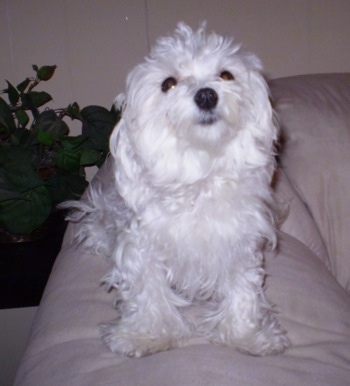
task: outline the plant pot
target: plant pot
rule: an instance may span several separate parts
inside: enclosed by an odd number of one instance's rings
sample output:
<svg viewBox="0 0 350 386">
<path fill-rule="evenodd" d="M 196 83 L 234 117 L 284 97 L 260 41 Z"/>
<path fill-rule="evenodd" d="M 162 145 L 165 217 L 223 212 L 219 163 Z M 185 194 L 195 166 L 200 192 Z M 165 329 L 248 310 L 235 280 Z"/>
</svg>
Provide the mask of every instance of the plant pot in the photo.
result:
<svg viewBox="0 0 350 386">
<path fill-rule="evenodd" d="M 60 250 L 64 234 L 67 224 L 64 219 L 64 212 L 54 212 L 41 228 L 29 235 L 13 235 L 0 233 L 0 308 L 7 308 L 28 307 L 38 305 L 45 287 L 54 262 Z"/>
</svg>

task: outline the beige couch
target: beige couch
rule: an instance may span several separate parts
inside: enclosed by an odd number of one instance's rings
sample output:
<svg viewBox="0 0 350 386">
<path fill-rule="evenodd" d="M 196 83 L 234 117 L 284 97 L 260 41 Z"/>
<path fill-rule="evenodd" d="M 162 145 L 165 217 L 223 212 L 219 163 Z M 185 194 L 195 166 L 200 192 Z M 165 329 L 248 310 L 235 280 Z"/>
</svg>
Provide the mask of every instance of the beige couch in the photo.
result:
<svg viewBox="0 0 350 386">
<path fill-rule="evenodd" d="M 350 385 L 350 379 L 350 164 L 350 74 L 333 74 L 290 77 L 271 81 L 271 91 L 281 120 L 283 145 L 280 160 L 281 166 L 276 179 L 276 189 L 280 200 L 290 204 L 290 215 L 283 225 L 277 255 L 266 255 L 266 265 L 268 273 L 267 292 L 270 299 L 279 306 L 279 319 L 288 330 L 293 346 L 284 355 L 264 357 L 245 356 L 232 349 L 193 340 L 187 347 L 164 352 L 140 359 L 129 359 L 110 353 L 101 343 L 97 327 L 100 322 L 113 319 L 116 315 L 112 305 L 114 294 L 106 294 L 98 282 L 109 267 L 104 259 L 85 253 L 70 243 L 76 227 L 70 226 L 61 252 L 56 262 L 37 315 L 26 351 L 18 371 L 15 384 L 24 386 L 57 385 L 295 385 Z M 105 166 L 97 176 L 108 184 Z"/>
</svg>

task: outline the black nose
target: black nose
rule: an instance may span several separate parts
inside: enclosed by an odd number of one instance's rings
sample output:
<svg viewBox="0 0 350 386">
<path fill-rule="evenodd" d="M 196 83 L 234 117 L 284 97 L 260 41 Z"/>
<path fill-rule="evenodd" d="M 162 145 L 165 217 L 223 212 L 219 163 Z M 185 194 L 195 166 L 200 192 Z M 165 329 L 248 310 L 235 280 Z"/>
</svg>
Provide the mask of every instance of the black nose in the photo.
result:
<svg viewBox="0 0 350 386">
<path fill-rule="evenodd" d="M 205 110 L 210 110 L 215 108 L 217 104 L 218 100 L 218 96 L 215 90 L 214 90 L 210 88 L 203 88 L 199 90 L 198 91 L 194 98 L 195 102 L 200 109 Z"/>
</svg>

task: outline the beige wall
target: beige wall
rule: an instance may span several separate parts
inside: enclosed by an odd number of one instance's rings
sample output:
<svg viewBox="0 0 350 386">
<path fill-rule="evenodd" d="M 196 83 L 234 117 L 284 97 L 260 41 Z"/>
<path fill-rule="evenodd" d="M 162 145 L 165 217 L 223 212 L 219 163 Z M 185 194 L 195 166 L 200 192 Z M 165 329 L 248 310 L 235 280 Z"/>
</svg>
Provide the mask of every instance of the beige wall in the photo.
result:
<svg viewBox="0 0 350 386">
<path fill-rule="evenodd" d="M 129 69 L 142 59 L 157 36 L 172 31 L 179 20 L 184 20 L 196 28 L 200 21 L 206 19 L 210 30 L 235 36 L 237 41 L 243 42 L 248 49 L 258 54 L 264 62 L 267 73 L 272 77 L 277 77 L 305 73 L 350 71 L 350 0 L 160 0 L 0 0 L 0 89 L 6 86 L 4 78 L 16 82 L 31 74 L 31 64 L 57 64 L 58 68 L 54 78 L 49 82 L 47 90 L 53 94 L 56 106 L 62 106 L 77 99 L 82 106 L 93 103 L 109 106 L 116 95 L 123 90 L 125 77 Z"/>
</svg>

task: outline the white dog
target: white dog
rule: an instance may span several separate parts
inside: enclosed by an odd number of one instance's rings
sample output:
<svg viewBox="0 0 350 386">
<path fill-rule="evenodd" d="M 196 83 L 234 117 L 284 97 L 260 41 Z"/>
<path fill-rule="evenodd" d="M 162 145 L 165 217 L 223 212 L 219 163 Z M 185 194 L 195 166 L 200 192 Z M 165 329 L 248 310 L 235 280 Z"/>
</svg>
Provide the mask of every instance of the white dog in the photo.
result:
<svg viewBox="0 0 350 386">
<path fill-rule="evenodd" d="M 274 145 L 278 132 L 270 104 L 268 88 L 261 74 L 261 63 L 254 55 L 245 53 L 229 39 L 213 34 L 205 35 L 205 25 L 195 32 L 180 22 L 173 36 L 160 39 L 145 62 L 134 68 L 128 76 L 126 94 L 117 100 L 122 109 L 122 117 L 109 140 L 113 159 L 108 188 L 97 179 L 87 192 L 85 200 L 71 204 L 76 210 L 69 216 L 72 221 L 80 221 L 78 241 L 111 259 L 113 267 L 104 280 L 109 287 L 117 290 L 118 321 L 102 327 L 103 340 L 112 351 L 133 357 L 138 357 L 175 347 L 192 337 L 203 337 L 212 342 L 229 346 L 254 355 L 276 354 L 284 351 L 290 344 L 263 292 L 264 275 L 263 250 L 266 245 L 274 247 L 276 243 L 275 208 L 270 183 L 275 168 Z"/>
</svg>

